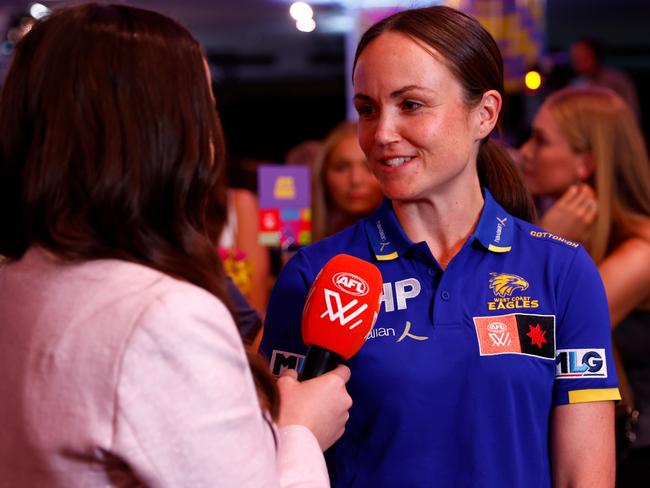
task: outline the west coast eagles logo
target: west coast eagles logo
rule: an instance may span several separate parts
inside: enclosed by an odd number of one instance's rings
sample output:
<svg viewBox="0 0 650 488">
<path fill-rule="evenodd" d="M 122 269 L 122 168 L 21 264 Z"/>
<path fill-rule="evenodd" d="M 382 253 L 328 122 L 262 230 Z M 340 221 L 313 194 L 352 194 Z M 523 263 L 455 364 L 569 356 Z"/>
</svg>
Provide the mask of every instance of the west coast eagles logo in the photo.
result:
<svg viewBox="0 0 650 488">
<path fill-rule="evenodd" d="M 490 272 L 489 288 L 493 290 L 495 296 L 502 297 L 511 296 L 515 290 L 526 290 L 529 286 L 528 282 L 521 277 L 513 274 L 500 273 Z"/>
<path fill-rule="evenodd" d="M 495 298 L 487 303 L 489 310 L 524 309 L 533 309 L 539 307 L 539 301 L 528 296 L 512 296 L 515 292 L 523 292 L 529 288 L 529 283 L 523 278 L 515 274 L 490 272 L 489 287 L 494 294 Z"/>
</svg>

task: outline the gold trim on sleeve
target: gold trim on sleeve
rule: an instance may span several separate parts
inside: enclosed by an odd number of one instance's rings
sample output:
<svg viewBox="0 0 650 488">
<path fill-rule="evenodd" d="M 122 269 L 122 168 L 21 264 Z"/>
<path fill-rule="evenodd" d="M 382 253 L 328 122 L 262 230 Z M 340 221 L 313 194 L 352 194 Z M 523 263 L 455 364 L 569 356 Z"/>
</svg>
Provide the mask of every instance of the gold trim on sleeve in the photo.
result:
<svg viewBox="0 0 650 488">
<path fill-rule="evenodd" d="M 609 388 L 605 389 L 589 389 L 568 391 L 569 404 L 588 402 L 611 400 L 620 400 L 621 398 L 618 388 Z"/>
</svg>

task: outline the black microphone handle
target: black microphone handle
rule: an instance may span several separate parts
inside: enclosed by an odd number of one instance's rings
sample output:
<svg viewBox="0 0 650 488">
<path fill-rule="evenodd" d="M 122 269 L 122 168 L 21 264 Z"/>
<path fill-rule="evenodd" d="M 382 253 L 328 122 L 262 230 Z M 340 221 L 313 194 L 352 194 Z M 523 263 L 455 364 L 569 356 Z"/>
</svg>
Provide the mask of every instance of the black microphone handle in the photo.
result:
<svg viewBox="0 0 650 488">
<path fill-rule="evenodd" d="M 319 346 L 311 345 L 308 349 L 305 358 L 302 370 L 299 375 L 299 380 L 302 381 L 314 378 L 335 369 L 337 365 L 341 362 L 342 358 L 337 354 Z"/>
</svg>

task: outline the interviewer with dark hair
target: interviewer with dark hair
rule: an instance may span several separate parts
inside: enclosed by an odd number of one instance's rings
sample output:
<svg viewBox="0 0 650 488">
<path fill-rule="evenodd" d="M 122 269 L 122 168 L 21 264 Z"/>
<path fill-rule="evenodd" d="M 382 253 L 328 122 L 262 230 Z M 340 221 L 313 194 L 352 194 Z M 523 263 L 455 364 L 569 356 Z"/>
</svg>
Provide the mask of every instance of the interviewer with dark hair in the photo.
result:
<svg viewBox="0 0 650 488">
<path fill-rule="evenodd" d="M 19 44 L 0 101 L 0 254 L 7 256 L 0 270 L 0 480 L 2 486 L 194 486 L 329 486 L 321 452 L 341 436 L 351 402 L 344 387 L 350 371 L 343 367 L 314 380 L 298 384 L 294 375 L 283 375 L 276 386 L 269 374 L 246 353 L 229 309 L 226 282 L 214 246 L 225 219 L 224 143 L 201 47 L 184 28 L 160 14 L 124 6 L 90 4 L 57 11 L 32 29 Z"/>
</svg>

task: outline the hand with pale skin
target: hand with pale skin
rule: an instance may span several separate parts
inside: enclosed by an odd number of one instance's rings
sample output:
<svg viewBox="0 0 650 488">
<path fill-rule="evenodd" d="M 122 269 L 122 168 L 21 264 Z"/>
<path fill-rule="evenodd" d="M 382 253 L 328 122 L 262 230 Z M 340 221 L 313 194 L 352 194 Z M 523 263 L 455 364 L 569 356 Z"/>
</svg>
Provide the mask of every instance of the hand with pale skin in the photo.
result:
<svg viewBox="0 0 650 488">
<path fill-rule="evenodd" d="M 584 242 L 588 235 L 592 225 L 596 218 L 598 211 L 596 196 L 594 191 L 588 184 L 577 184 L 571 186 L 546 212 L 539 223 L 540 227 L 555 234 L 574 241 Z"/>
<path fill-rule="evenodd" d="M 350 377 L 351 373 L 347 366 L 339 365 L 336 369 L 313 379 L 298 382 L 296 370 L 285 370 L 279 378 L 277 384 L 281 398 L 280 414 L 277 422 L 278 426 L 295 425 L 302 425 L 308 428 L 316 437 L 322 450 L 326 450 L 342 436 L 349 416 L 348 412 L 352 404 L 352 400 L 347 391 L 345 386 Z"/>
</svg>

